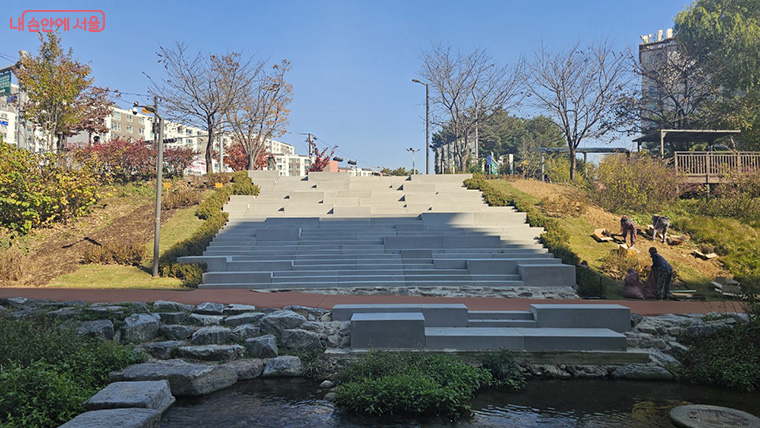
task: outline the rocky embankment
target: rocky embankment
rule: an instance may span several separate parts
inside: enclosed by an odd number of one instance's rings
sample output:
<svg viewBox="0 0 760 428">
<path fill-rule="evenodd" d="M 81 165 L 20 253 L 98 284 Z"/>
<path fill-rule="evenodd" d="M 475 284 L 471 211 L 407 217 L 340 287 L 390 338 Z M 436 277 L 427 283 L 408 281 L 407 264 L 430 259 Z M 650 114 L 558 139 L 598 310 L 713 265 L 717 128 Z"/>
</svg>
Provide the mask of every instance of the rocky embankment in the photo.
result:
<svg viewBox="0 0 760 428">
<path fill-rule="evenodd" d="M 319 370 L 310 371 L 326 377 L 344 360 L 354 357 L 350 352 L 350 323 L 332 321 L 331 311 L 291 305 L 282 309 L 260 308 L 248 305 L 205 302 L 196 306 L 166 301 L 87 304 L 81 301 L 61 302 L 20 298 L 0 298 L 0 316 L 17 319 L 38 315 L 54 317 L 83 335 L 131 344 L 150 356 L 146 363 L 134 365 L 111 375 L 112 384 L 90 399 L 84 406 L 90 411 L 79 416 L 72 426 L 120 416 L 124 409 L 141 409 L 129 414 L 137 420 L 133 426 L 151 426 L 174 401 L 174 396 L 199 396 L 229 387 L 239 381 L 263 377 L 305 376 L 316 354 L 321 354 Z M 521 369 L 530 378 L 599 378 L 673 380 L 687 347 L 681 342 L 688 338 L 713 334 L 743 318 L 743 314 L 711 314 L 664 315 L 653 317 L 631 316 L 632 330 L 626 333 L 629 352 L 648 353 L 650 362 L 646 364 L 535 364 L 529 361 L 521 363 Z M 301 359 L 306 355 L 313 356 L 307 362 Z M 331 387 L 331 382 L 326 380 L 323 386 Z"/>
</svg>

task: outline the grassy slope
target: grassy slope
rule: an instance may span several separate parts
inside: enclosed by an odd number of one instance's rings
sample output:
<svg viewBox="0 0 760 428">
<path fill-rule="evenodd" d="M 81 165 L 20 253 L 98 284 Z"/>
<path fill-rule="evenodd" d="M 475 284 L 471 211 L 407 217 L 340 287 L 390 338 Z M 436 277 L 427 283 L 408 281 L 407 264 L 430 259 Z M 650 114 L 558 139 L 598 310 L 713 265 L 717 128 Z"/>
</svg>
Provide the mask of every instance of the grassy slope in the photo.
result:
<svg viewBox="0 0 760 428">
<path fill-rule="evenodd" d="M 602 227 L 618 232 L 618 216 L 591 205 L 585 214 L 577 217 L 563 216 L 557 218 L 561 227 L 570 233 L 569 246 L 581 260 L 587 260 L 591 268 L 601 272 L 604 268 L 602 259 L 618 246 L 613 243 L 598 243 L 590 237 L 594 229 Z M 693 246 L 671 247 L 647 240 L 643 237 L 638 237 L 641 244 L 637 245 L 642 252 L 638 258 L 650 264 L 646 248 L 653 245 L 673 264 L 679 276 L 679 282 L 673 286 L 680 288 L 695 289 L 710 299 L 720 298 L 709 283 L 720 269 L 716 267 L 717 262 L 701 262 L 690 255 Z M 491 182 L 498 188 L 516 190 L 532 196 L 531 201 L 540 204 L 542 198 L 562 194 L 574 199 L 581 197 L 576 190 L 568 186 L 549 184 L 532 181 L 528 183 L 518 181 L 513 184 L 503 180 Z M 605 297 L 612 299 L 622 299 L 622 284 L 619 280 L 603 275 L 601 280 L 605 286 Z"/>
<path fill-rule="evenodd" d="M 82 265 L 76 272 L 58 277 L 49 283 L 47 287 L 90 288 L 137 288 L 141 289 L 156 288 L 180 288 L 181 280 L 174 278 L 152 278 L 151 272 L 153 249 L 153 239 L 147 245 L 146 259 L 140 267 L 108 265 Z M 194 216 L 196 206 L 178 210 L 161 228 L 160 250 L 161 254 L 174 243 L 188 238 L 204 222 Z"/>
</svg>

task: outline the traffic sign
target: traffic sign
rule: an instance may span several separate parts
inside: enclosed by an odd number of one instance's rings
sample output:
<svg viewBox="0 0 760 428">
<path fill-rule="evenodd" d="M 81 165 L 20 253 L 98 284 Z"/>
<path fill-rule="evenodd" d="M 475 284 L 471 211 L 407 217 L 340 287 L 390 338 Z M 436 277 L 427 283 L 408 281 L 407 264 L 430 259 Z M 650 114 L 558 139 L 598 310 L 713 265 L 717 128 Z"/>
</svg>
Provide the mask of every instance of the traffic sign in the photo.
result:
<svg viewBox="0 0 760 428">
<path fill-rule="evenodd" d="M 10 95 L 11 91 L 11 70 L 4 72 L 0 73 L 0 95 Z"/>
</svg>

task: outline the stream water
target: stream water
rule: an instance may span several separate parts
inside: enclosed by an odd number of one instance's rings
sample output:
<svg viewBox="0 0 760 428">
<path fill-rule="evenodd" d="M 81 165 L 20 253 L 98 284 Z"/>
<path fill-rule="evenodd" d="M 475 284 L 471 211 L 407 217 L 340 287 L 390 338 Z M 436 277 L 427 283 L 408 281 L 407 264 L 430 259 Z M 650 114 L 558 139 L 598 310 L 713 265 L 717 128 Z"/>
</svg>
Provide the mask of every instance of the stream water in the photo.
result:
<svg viewBox="0 0 760 428">
<path fill-rule="evenodd" d="M 471 418 L 454 422 L 432 419 L 367 418 L 342 412 L 323 396 L 327 391 L 319 389 L 316 383 L 302 379 L 258 379 L 251 381 L 241 382 L 231 388 L 199 398 L 178 400 L 161 421 L 161 428 L 188 427 L 334 427 L 338 428 L 361 427 L 449 427 L 457 428 L 482 427 L 578 427 L 631 428 L 672 427 L 667 412 L 673 407 L 683 404 L 709 404 L 735 408 L 760 416 L 760 394 L 741 393 L 698 385 L 652 382 L 585 380 L 532 381 L 520 393 L 506 393 L 490 391 L 479 394 L 473 401 L 473 414 Z"/>
</svg>

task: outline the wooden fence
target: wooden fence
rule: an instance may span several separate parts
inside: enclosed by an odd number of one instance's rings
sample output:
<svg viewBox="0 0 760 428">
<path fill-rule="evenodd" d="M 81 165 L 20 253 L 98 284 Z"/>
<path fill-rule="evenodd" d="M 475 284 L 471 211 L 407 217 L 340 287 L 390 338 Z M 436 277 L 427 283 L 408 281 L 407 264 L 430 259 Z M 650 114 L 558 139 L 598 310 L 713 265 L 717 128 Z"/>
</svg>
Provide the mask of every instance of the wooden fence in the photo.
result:
<svg viewBox="0 0 760 428">
<path fill-rule="evenodd" d="M 760 170 L 760 152 L 675 152 L 674 160 L 674 164 L 676 172 L 684 175 L 689 182 L 698 183 L 718 183 L 726 176 L 732 174 L 741 174 L 749 171 Z"/>
</svg>

